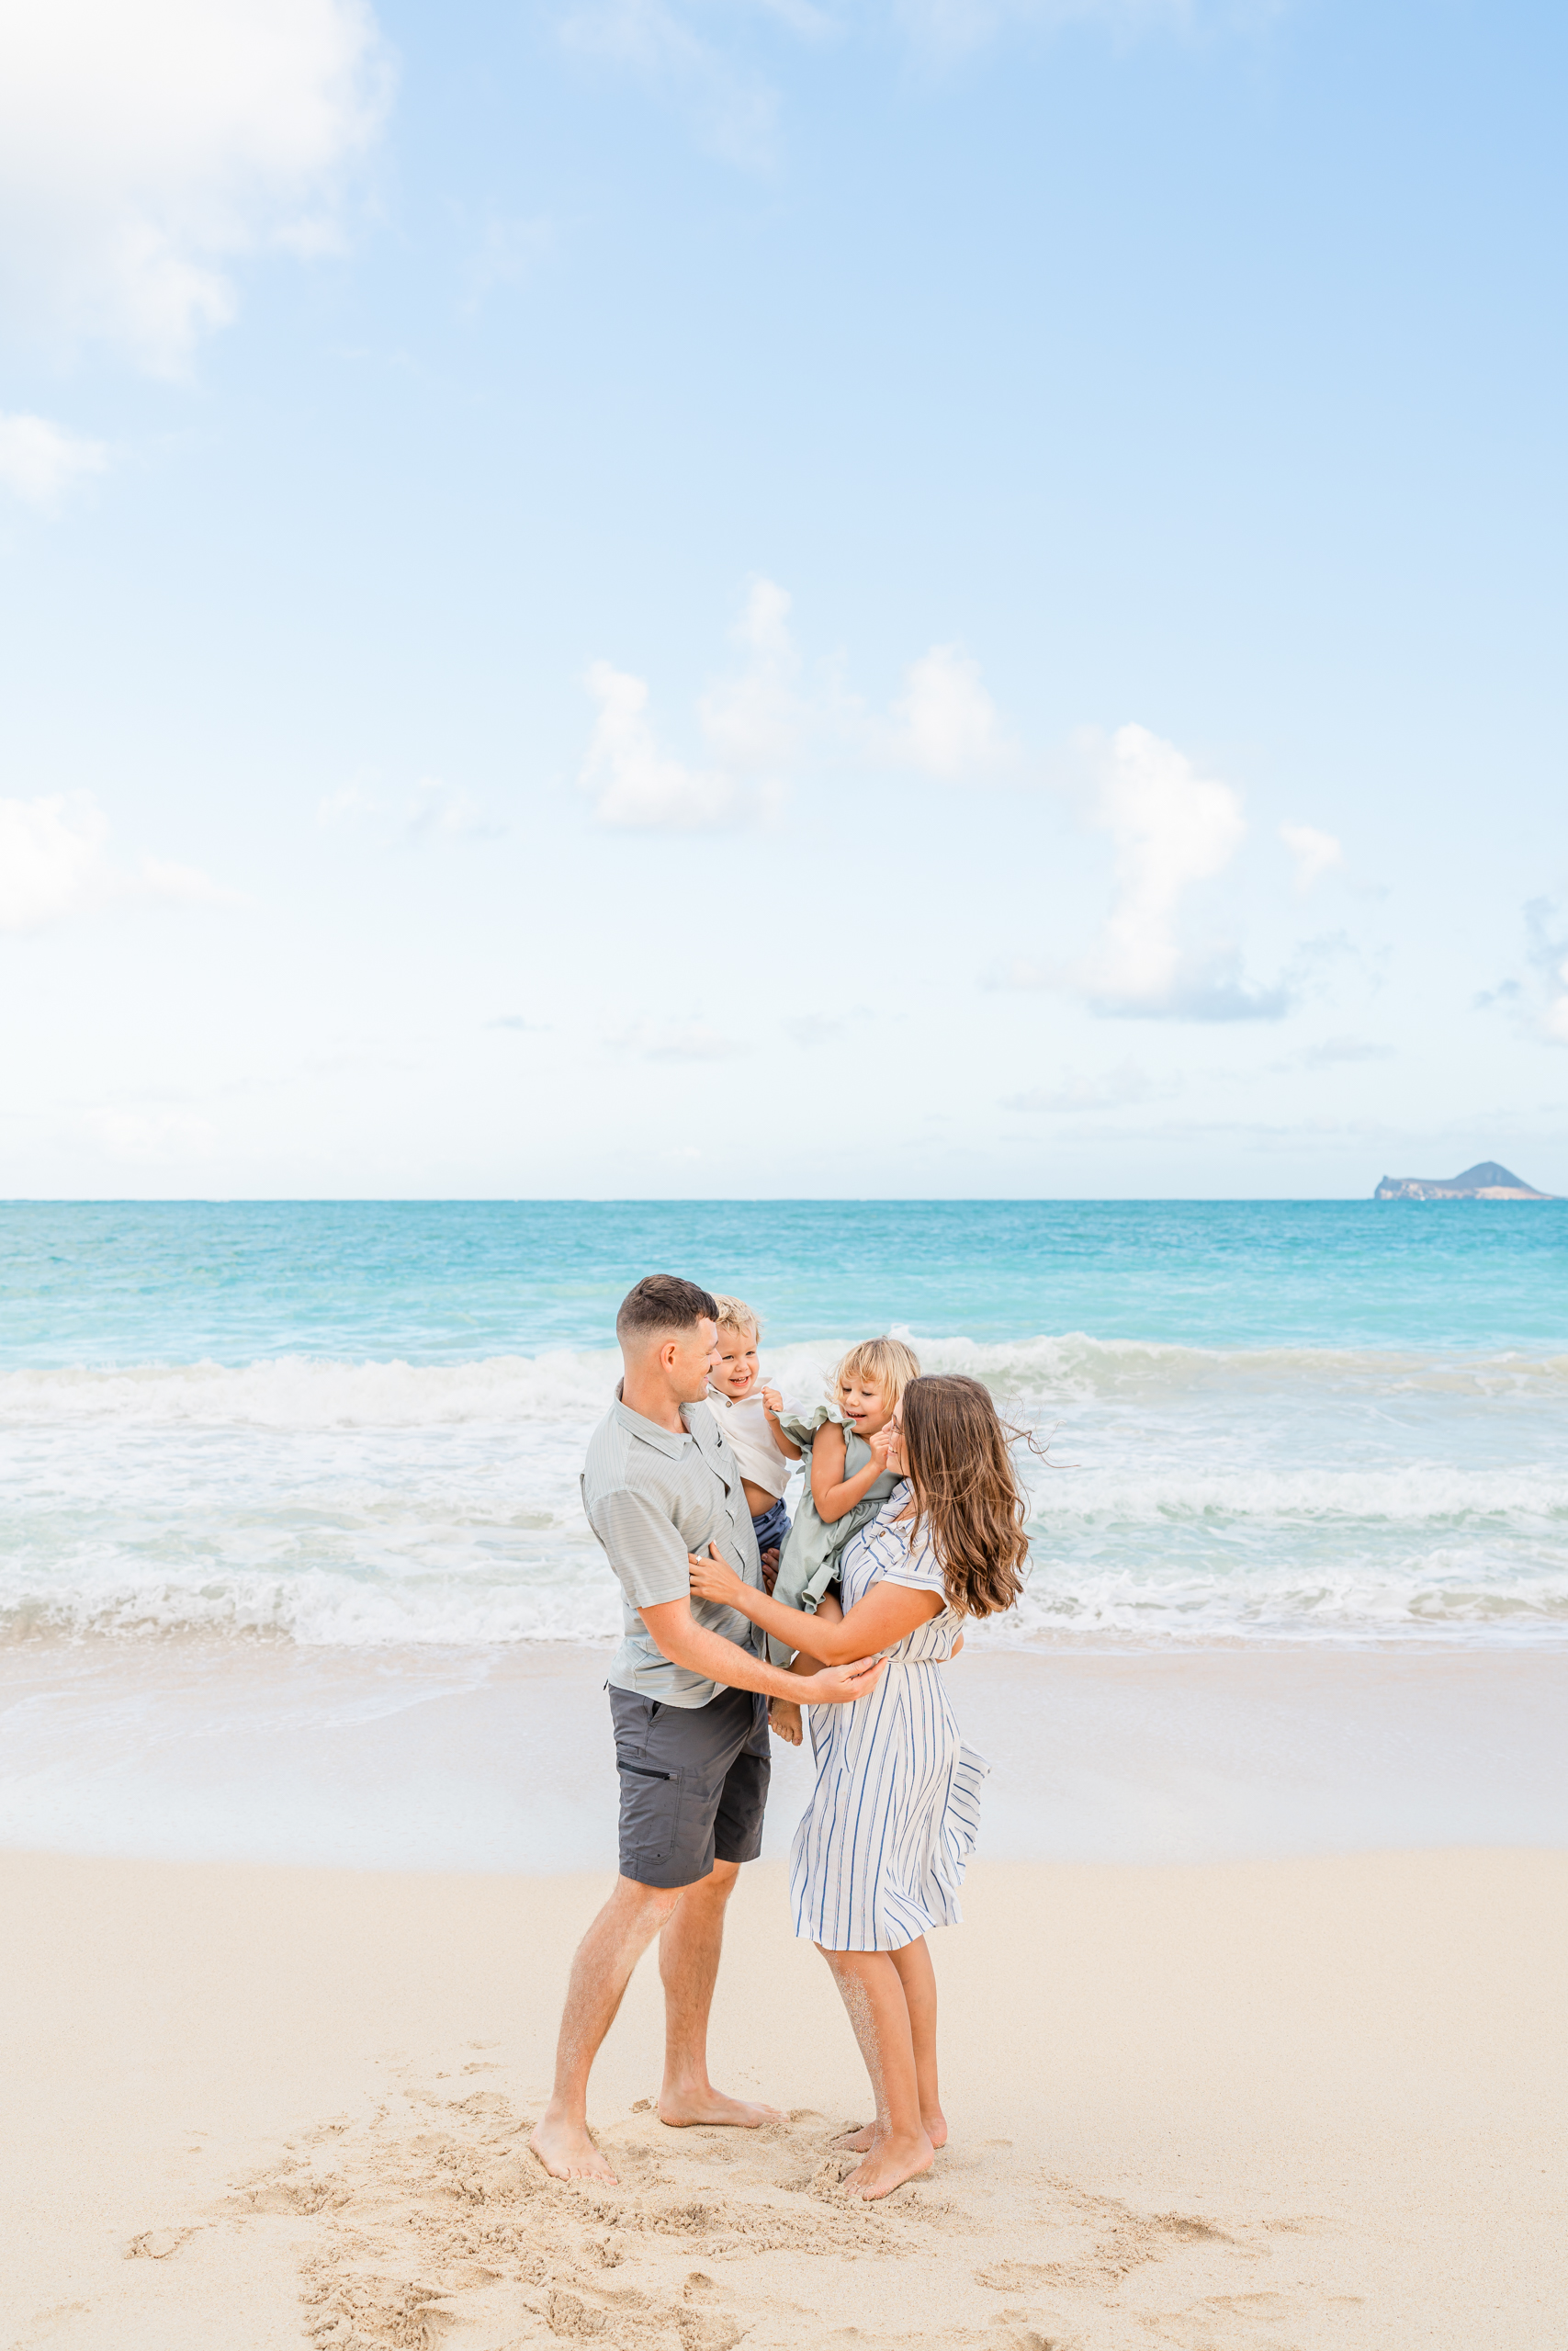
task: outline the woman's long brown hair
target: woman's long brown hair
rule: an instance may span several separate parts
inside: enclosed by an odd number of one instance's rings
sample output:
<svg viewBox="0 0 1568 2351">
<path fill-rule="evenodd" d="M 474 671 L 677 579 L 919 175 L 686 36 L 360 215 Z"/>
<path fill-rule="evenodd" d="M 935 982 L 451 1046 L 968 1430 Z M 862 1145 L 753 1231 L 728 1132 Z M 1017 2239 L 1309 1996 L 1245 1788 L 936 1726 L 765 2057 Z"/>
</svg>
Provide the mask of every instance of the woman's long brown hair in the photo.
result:
<svg viewBox="0 0 1568 2351">
<path fill-rule="evenodd" d="M 1028 1507 L 1018 1482 L 1006 1430 L 988 1391 L 979 1381 L 963 1374 L 932 1374 L 912 1379 L 902 1396 L 901 1427 L 904 1459 L 914 1493 L 916 1518 L 911 1541 L 930 1540 L 940 1564 L 949 1605 L 960 1615 L 983 1616 L 1007 1610 L 1020 1598 L 1029 1545 L 1023 1528 Z"/>
</svg>

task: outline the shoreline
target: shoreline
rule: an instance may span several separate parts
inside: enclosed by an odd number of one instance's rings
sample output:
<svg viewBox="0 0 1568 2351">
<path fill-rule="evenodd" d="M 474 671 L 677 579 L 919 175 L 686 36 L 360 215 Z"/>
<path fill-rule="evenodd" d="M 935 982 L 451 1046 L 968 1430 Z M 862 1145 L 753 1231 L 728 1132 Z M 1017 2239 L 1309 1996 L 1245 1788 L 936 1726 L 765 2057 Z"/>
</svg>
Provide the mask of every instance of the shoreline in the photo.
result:
<svg viewBox="0 0 1568 2351">
<path fill-rule="evenodd" d="M 164 1642 L 43 1640 L 0 1648 L 0 1850 L 344 1868 L 537 1872 L 615 1867 L 615 1786 L 603 1684 L 611 1652 L 554 1644 L 487 1650 L 334 1650 L 190 1639 Z M 944 1671 L 964 1735 L 990 1762 L 979 1854 L 1005 1861 L 1205 1862 L 1447 1846 L 1568 1848 L 1568 1649 L 1471 1649 L 1402 1643 L 1353 1650 L 1301 1645 L 1035 1652 L 973 1648 Z M 810 1758 L 777 1744 L 764 1856 L 784 1854 L 809 1791 Z"/>
<path fill-rule="evenodd" d="M 441 2344 L 484 2351 L 588 2336 L 615 2351 L 812 2351 L 830 2342 L 1028 2351 L 1244 2351 L 1259 2345 L 1555 2351 L 1568 2288 L 1556 2192 L 1568 2154 L 1568 2027 L 1558 1980 L 1568 1920 L 1568 1854 L 1455 1850 L 1168 1867 L 976 1862 L 960 1928 L 934 1937 L 952 2147 L 931 2175 L 869 2213 L 840 2205 L 828 2138 L 863 2111 L 864 2078 L 825 1968 L 789 1936 L 783 1868 L 764 1860 L 742 1874 L 714 2017 L 716 2076 L 790 2107 L 790 2120 L 759 2134 L 665 2131 L 642 2105 L 658 2086 L 658 1977 L 644 1962 L 596 2071 L 593 2119 L 623 2185 L 594 2192 L 546 2181 L 522 2145 L 545 2088 L 567 1959 L 607 1879 L 412 1874 L 0 1855 L 0 1917 L 14 2127 L 0 2139 L 0 2189 L 14 2224 L 6 2311 L 18 2345 L 106 2351 Z"/>
</svg>

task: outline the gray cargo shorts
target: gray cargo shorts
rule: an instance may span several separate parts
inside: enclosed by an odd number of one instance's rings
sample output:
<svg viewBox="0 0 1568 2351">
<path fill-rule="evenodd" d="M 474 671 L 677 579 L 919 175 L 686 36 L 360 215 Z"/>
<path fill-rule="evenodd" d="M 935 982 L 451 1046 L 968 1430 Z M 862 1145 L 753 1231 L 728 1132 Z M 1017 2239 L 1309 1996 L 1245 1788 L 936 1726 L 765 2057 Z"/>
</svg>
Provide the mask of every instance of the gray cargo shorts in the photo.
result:
<svg viewBox="0 0 1568 2351">
<path fill-rule="evenodd" d="M 741 1864 L 760 1853 L 771 1765 L 766 1697 L 729 1688 L 699 1708 L 679 1708 L 612 1687 L 609 1691 L 620 1782 L 619 1874 L 641 1884 L 662 1889 L 682 1888 L 710 1874 L 715 1859 Z"/>
</svg>

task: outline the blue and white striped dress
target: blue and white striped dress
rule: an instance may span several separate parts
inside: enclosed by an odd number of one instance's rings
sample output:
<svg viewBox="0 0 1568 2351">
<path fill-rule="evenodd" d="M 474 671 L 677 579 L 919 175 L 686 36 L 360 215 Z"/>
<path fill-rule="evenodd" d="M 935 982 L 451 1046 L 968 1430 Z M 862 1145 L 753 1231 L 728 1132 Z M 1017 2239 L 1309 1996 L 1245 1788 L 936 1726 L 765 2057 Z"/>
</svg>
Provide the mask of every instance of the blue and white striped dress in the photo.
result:
<svg viewBox="0 0 1568 2351">
<path fill-rule="evenodd" d="M 961 1740 L 941 1674 L 963 1627 L 946 1605 L 886 1653 L 888 1665 L 874 1692 L 854 1703 L 807 1709 L 818 1774 L 812 1801 L 795 1833 L 790 1862 L 795 1933 L 835 1950 L 895 1950 L 933 1927 L 961 1922 L 959 1891 L 978 1825 L 980 1787 L 989 1766 Z M 902 1482 L 874 1521 L 851 1541 L 841 1558 L 841 1599 L 846 1613 L 880 1581 L 942 1595 L 942 1577 L 929 1543 L 911 1552 L 908 1526 L 894 1523 L 911 1498 L 909 1486 Z"/>
</svg>

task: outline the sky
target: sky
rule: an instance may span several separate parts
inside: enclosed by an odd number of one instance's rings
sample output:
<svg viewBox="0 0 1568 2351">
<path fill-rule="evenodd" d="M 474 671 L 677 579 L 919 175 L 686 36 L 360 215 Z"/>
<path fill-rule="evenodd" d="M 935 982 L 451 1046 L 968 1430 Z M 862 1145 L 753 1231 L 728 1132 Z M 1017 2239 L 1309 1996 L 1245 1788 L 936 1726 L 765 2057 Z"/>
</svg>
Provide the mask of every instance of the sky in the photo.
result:
<svg viewBox="0 0 1568 2351">
<path fill-rule="evenodd" d="M 1382 1174 L 1445 1175 L 1484 1157 L 1568 1193 L 1568 809 L 1563 746 L 1565 13 L 1536 0 L 0 0 L 0 1197 L 1369 1196 Z"/>
</svg>

